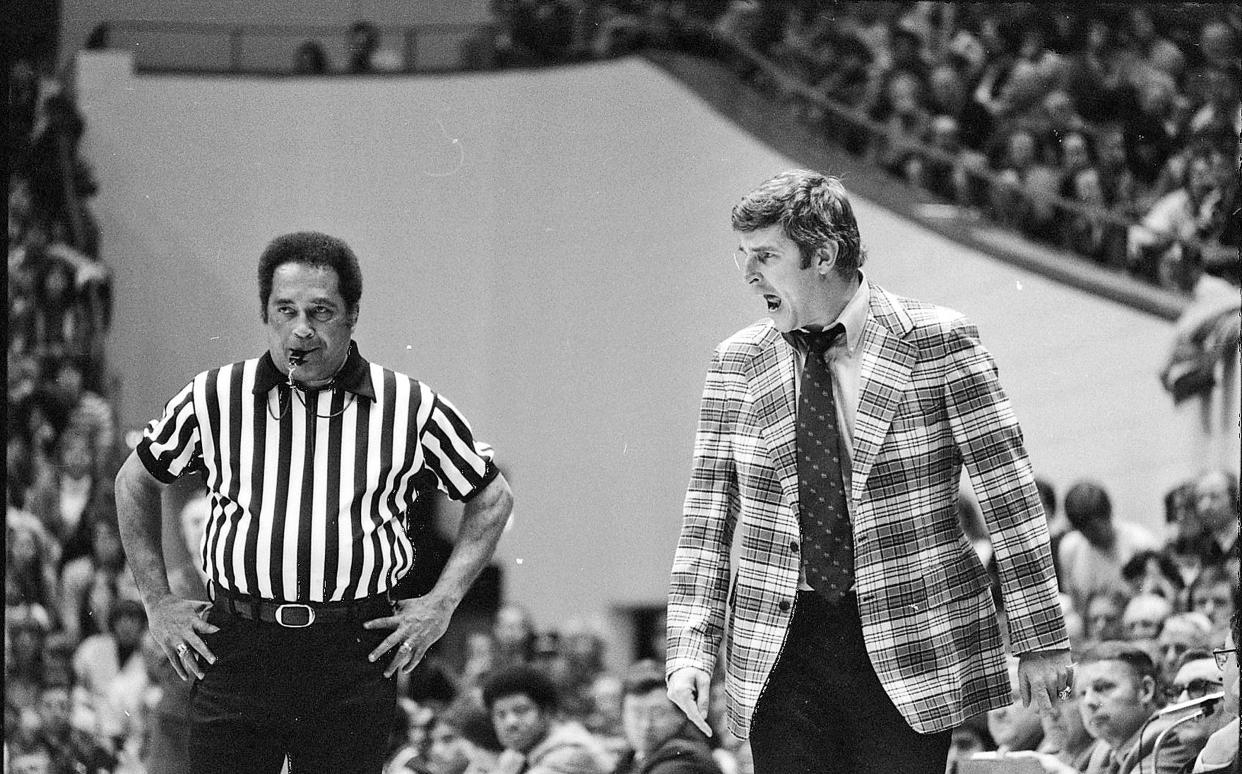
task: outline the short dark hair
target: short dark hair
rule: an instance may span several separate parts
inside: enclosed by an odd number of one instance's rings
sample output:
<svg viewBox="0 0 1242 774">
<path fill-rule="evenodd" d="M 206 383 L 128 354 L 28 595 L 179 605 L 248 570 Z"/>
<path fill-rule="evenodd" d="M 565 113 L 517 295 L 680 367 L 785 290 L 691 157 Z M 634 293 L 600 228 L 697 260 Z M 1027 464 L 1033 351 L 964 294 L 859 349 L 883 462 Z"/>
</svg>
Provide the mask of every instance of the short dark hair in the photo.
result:
<svg viewBox="0 0 1242 774">
<path fill-rule="evenodd" d="M 1080 529 L 1083 524 L 1096 517 L 1103 517 L 1111 519 L 1112 513 L 1111 502 L 1107 493 L 1101 485 L 1092 481 L 1081 481 L 1071 487 L 1064 498 L 1063 507 L 1066 515 L 1072 526 L 1076 529 Z"/>
<path fill-rule="evenodd" d="M 809 170 L 798 169 L 781 173 L 769 179 L 747 194 L 732 210 L 732 226 L 735 231 L 749 232 L 779 224 L 784 232 L 799 248 L 804 269 L 811 265 L 817 253 L 831 243 L 838 246 L 835 268 L 844 277 L 850 280 L 865 261 L 858 226 L 846 191 L 840 179 Z"/>
<path fill-rule="evenodd" d="M 485 707 L 491 712 L 497 700 L 519 694 L 526 695 L 544 711 L 555 711 L 559 705 L 559 697 L 556 686 L 546 674 L 535 667 L 519 664 L 502 669 L 489 676 L 482 688 L 482 695 Z"/>
<path fill-rule="evenodd" d="M 504 748 L 496 736 L 495 730 L 487 709 L 479 704 L 477 699 L 469 694 L 463 694 L 456 699 L 437 717 L 436 722 L 452 728 L 462 737 L 479 747 L 497 753 L 502 752 Z"/>
<path fill-rule="evenodd" d="M 261 255 L 258 268 L 258 282 L 262 320 L 267 323 L 267 305 L 271 294 L 274 272 L 281 264 L 292 263 L 335 270 L 338 280 L 338 288 L 351 314 L 356 313 L 362 292 L 362 278 L 358 260 L 355 254 L 343 240 L 318 232 L 296 232 L 279 236 L 271 241 Z"/>
<path fill-rule="evenodd" d="M 643 659 L 630 666 L 623 679 L 623 695 L 628 696 L 645 694 L 657 689 L 665 690 L 666 684 L 664 672 L 654 659 Z"/>
<path fill-rule="evenodd" d="M 1136 644 L 1119 640 L 1111 640 L 1101 642 L 1087 649 L 1079 659 L 1078 664 L 1085 664 L 1106 661 L 1118 661 L 1127 665 L 1137 679 L 1149 677 L 1156 681 L 1158 673 L 1157 667 L 1148 652 Z"/>
</svg>

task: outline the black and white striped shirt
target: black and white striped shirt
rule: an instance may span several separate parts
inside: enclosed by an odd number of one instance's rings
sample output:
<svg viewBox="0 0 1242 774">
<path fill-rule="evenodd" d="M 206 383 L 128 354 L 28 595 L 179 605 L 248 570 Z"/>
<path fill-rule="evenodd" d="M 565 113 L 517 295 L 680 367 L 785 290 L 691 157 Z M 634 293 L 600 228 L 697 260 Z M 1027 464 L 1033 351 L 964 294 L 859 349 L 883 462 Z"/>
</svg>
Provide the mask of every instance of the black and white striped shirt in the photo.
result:
<svg viewBox="0 0 1242 774">
<path fill-rule="evenodd" d="M 411 569 L 415 556 L 407 532 L 406 515 L 418 494 L 436 486 L 456 500 L 468 500 L 496 476 L 491 448 L 474 440 L 468 423 L 448 401 L 414 379 L 365 361 L 354 344 L 332 386 L 315 390 L 291 388 L 268 354 L 200 373 L 167 403 L 163 415 L 147 426 L 136 453 L 155 478 L 167 483 L 192 470 L 205 473 L 211 509 L 198 556 L 209 579 L 232 591 L 274 600 L 316 602 L 358 599 L 386 591 Z"/>
</svg>

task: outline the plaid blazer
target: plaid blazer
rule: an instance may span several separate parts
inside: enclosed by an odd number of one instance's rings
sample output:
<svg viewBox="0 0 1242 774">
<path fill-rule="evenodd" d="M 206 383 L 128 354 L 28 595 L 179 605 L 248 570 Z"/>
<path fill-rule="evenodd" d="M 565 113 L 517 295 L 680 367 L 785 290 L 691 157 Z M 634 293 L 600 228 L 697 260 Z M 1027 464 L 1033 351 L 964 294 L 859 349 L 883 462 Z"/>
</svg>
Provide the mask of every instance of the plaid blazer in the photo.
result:
<svg viewBox="0 0 1242 774">
<path fill-rule="evenodd" d="M 962 465 L 970 472 L 995 549 L 1013 653 L 1068 647 L 1043 513 L 1019 427 L 975 327 L 957 312 L 891 295 L 873 284 L 861 344 L 861 369 L 848 508 L 853 525 L 856 593 L 867 651 L 882 684 L 912 728 L 925 733 L 948 729 L 969 717 L 1012 701 L 1000 631 L 986 573 L 954 513 Z M 730 732 L 746 739 L 752 714 L 783 646 L 793 612 L 800 575 L 794 352 L 768 319 L 736 333 L 716 349 L 703 392 L 692 471 L 669 589 L 667 672 L 689 665 L 711 673 L 725 637 L 726 714 Z"/>
</svg>

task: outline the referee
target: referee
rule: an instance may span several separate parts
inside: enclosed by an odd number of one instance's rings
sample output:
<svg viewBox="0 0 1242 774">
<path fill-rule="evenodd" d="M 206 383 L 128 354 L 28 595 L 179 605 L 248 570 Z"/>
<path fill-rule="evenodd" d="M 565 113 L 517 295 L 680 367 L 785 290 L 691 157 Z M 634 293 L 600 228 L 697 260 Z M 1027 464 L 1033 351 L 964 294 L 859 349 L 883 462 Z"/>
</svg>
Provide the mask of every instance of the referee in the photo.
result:
<svg viewBox="0 0 1242 774">
<path fill-rule="evenodd" d="M 343 241 L 323 234 L 306 232 L 277 237 L 259 260 L 259 297 L 269 350 L 259 357 L 199 373 L 169 401 L 161 417 L 152 421 L 117 476 L 116 497 L 124 546 L 148 614 L 150 630 L 181 677 L 194 682 L 190 714 L 190 772 L 279 772 L 287 755 L 293 772 L 378 772 L 395 713 L 395 672 L 411 670 L 446 629 L 455 608 L 492 555 L 512 506 L 509 488 L 493 462 L 491 448 L 474 440 L 468 423 L 447 400 L 413 378 L 370 363 L 351 339 L 359 314 L 362 280 L 357 258 Z M 212 601 L 182 599 L 171 593 L 161 547 L 161 488 L 188 472 L 204 472 L 212 508 L 197 558 L 209 580 Z M 466 504 L 456 545 L 434 589 L 418 599 L 392 600 L 388 594 L 417 561 L 407 531 L 407 514 L 419 492 L 435 486 Z"/>
</svg>

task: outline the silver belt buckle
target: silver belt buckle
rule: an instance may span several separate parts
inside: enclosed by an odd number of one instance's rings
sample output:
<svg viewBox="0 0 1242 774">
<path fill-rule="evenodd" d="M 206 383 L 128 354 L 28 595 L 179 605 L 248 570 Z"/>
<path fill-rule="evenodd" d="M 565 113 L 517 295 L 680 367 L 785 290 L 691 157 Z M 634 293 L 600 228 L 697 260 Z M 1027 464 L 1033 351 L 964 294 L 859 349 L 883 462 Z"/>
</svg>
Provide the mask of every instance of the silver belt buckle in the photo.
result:
<svg viewBox="0 0 1242 774">
<path fill-rule="evenodd" d="M 312 625 L 315 619 L 315 611 L 309 605 L 297 603 L 281 604 L 276 610 L 275 617 L 278 624 L 286 628 L 304 628 Z M 296 613 L 291 623 L 285 620 L 285 613 L 290 611 Z M 304 621 L 300 620 L 303 614 L 306 617 Z"/>
</svg>

